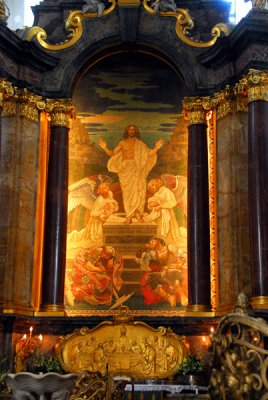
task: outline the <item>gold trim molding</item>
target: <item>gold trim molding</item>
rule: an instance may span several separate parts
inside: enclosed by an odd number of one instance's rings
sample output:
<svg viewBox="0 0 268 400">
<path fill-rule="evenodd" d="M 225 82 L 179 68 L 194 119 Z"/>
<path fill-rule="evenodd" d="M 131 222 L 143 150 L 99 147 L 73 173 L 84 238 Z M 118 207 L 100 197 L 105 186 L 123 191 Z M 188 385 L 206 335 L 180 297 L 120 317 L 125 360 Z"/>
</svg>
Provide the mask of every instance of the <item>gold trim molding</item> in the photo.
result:
<svg viewBox="0 0 268 400">
<path fill-rule="evenodd" d="M 222 34 L 228 37 L 229 33 L 229 29 L 227 25 L 223 23 L 219 23 L 214 26 L 211 31 L 212 39 L 206 42 L 199 41 L 189 36 L 191 31 L 194 27 L 194 22 L 190 15 L 189 16 L 188 10 L 179 8 L 175 12 L 169 11 L 156 13 L 153 8 L 148 5 L 148 0 L 144 0 L 143 4 L 145 9 L 149 14 L 162 17 L 176 17 L 176 24 L 175 28 L 177 36 L 186 44 L 193 47 L 204 48 L 210 47 L 215 44 L 217 40 Z"/>
<path fill-rule="evenodd" d="M 57 51 L 65 49 L 70 47 L 74 45 L 81 37 L 83 33 L 83 27 L 82 23 L 85 19 L 98 17 L 97 12 L 91 13 L 83 13 L 80 11 L 72 11 L 69 15 L 65 23 L 65 28 L 68 33 L 68 37 L 61 42 L 57 44 L 50 44 L 46 42 L 47 36 L 46 31 L 42 28 L 38 26 L 33 26 L 29 31 L 25 40 L 30 41 L 35 37 L 39 44 L 44 48 L 48 50 Z M 115 8 L 116 4 L 115 0 L 109 0 L 111 6 L 103 11 L 100 17 L 106 16 L 112 12 Z"/>
</svg>

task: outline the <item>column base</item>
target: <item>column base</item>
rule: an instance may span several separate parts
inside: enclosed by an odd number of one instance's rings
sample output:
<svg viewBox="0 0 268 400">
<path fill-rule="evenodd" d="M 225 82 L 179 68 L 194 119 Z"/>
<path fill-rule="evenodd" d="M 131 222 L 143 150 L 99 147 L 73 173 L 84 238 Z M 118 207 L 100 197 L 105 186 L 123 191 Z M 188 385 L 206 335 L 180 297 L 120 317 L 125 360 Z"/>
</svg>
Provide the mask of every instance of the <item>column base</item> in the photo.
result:
<svg viewBox="0 0 268 400">
<path fill-rule="evenodd" d="M 45 305 L 41 305 L 40 310 L 37 311 L 33 314 L 36 316 L 65 316 L 65 310 L 64 305 L 46 304 Z"/>
<path fill-rule="evenodd" d="M 268 296 L 256 296 L 251 298 L 251 304 L 254 310 L 255 309 L 267 309 L 268 311 Z"/>
<path fill-rule="evenodd" d="M 213 312 L 211 306 L 205 305 L 195 304 L 193 305 L 187 305 L 186 307 L 185 316 L 214 316 L 215 314 L 214 310 Z"/>
</svg>

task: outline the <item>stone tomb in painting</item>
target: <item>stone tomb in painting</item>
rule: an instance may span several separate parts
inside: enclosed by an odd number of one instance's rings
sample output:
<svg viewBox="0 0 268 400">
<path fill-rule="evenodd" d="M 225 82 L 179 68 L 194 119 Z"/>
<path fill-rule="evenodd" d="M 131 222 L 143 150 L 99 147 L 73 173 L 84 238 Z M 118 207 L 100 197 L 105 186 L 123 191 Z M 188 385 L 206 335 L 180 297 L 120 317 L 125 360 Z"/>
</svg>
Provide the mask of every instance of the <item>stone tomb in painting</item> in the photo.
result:
<svg viewBox="0 0 268 400">
<path fill-rule="evenodd" d="M 154 222 L 148 222 L 140 223 L 134 222 L 129 225 L 119 224 L 115 222 L 106 221 L 103 226 L 104 242 L 105 245 L 111 246 L 122 255 L 124 262 L 124 267 L 123 276 L 125 293 L 128 293 L 137 290 L 140 286 L 141 275 L 145 272 L 141 270 L 139 263 L 138 265 L 135 260 L 137 253 L 144 248 L 145 244 L 153 237 L 156 236 L 157 228 L 157 224 Z"/>
</svg>

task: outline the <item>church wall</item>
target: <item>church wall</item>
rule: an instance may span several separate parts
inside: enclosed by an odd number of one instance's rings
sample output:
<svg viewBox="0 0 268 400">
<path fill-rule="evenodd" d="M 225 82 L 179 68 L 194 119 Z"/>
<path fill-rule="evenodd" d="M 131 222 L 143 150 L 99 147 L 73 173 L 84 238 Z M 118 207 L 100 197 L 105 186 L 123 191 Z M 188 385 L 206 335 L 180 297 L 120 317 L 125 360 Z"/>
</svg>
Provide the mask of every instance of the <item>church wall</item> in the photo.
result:
<svg viewBox="0 0 268 400">
<path fill-rule="evenodd" d="M 235 112 L 218 121 L 217 126 L 217 174 L 218 196 L 218 232 L 219 254 L 219 308 L 225 307 L 235 302 L 237 294 L 242 291 L 251 296 L 251 284 L 249 237 L 248 206 L 248 192 L 247 175 L 248 171 L 247 162 L 247 147 L 248 143 L 247 132 L 247 113 L 235 113 Z"/>
<path fill-rule="evenodd" d="M 4 174 L 2 181 L 1 194 L 3 207 L 5 211 L 1 213 L 1 270 L 5 276 L 5 280 L 1 281 L 2 288 L 0 296 L 4 303 L 14 302 L 24 306 L 30 306 L 32 294 L 31 292 L 34 257 L 35 213 L 35 208 L 37 184 L 38 158 L 39 130 L 38 124 L 32 122 L 23 117 L 13 116 L 3 118 L 2 127 L 3 134 L 2 151 Z"/>
</svg>

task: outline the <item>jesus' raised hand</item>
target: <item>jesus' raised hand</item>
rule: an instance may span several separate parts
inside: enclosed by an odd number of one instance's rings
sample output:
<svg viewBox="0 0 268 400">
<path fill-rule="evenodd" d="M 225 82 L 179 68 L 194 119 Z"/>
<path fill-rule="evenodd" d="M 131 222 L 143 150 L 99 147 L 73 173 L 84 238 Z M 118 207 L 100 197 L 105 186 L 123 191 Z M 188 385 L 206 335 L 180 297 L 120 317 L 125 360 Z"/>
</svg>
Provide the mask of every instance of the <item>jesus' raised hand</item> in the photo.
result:
<svg viewBox="0 0 268 400">
<path fill-rule="evenodd" d="M 161 138 L 162 139 L 158 139 L 155 144 L 155 148 L 158 150 L 163 146 L 164 142 L 165 141 Z"/>
<path fill-rule="evenodd" d="M 99 146 L 103 149 L 105 150 L 107 148 L 107 144 L 105 139 L 101 138 L 98 140 L 98 142 Z"/>
</svg>

